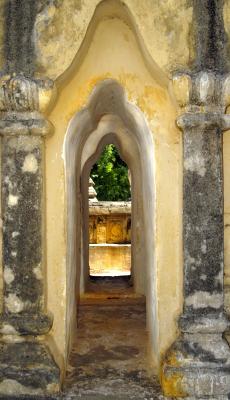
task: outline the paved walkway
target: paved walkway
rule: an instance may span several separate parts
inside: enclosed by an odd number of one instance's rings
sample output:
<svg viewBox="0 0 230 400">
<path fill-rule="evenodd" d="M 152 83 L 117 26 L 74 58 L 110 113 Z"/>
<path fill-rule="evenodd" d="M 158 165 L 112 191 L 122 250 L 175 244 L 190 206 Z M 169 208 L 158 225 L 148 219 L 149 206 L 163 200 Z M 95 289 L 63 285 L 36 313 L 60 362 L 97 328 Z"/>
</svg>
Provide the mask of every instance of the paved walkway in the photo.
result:
<svg viewBox="0 0 230 400">
<path fill-rule="evenodd" d="M 88 292 L 80 304 L 78 318 L 78 337 L 71 355 L 65 390 L 67 394 L 66 399 L 105 399 L 118 400 L 133 399 L 159 400 L 163 399 L 158 382 L 150 368 L 148 357 L 148 338 L 146 328 L 145 298 L 136 296 L 132 291 L 127 280 L 116 279 L 115 283 L 110 281 L 92 282 Z"/>
<path fill-rule="evenodd" d="M 123 277 L 113 279 L 97 279 L 90 282 L 87 292 L 81 300 L 78 315 L 78 336 L 70 358 L 70 363 L 63 393 L 59 396 L 41 397 L 36 397 L 36 400 L 161 400 L 165 399 L 162 395 L 159 383 L 150 367 L 148 356 L 148 336 L 146 330 L 146 320 L 145 301 L 144 297 L 135 295 L 128 279 Z M 35 399 L 35 397 L 25 396 L 18 397 L 14 396 L 8 400 L 18 399 L 23 400 Z"/>
</svg>

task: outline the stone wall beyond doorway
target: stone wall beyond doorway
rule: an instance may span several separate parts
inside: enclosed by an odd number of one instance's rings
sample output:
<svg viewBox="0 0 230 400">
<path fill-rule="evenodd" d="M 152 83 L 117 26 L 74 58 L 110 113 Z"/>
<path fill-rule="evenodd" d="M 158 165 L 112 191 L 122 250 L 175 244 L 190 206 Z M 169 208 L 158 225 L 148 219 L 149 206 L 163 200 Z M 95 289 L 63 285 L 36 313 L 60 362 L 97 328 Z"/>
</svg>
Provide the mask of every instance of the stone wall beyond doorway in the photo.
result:
<svg viewBox="0 0 230 400">
<path fill-rule="evenodd" d="M 99 202 L 89 202 L 89 276 L 114 276 L 131 275 L 131 202 L 114 202 L 103 201 Z"/>
</svg>

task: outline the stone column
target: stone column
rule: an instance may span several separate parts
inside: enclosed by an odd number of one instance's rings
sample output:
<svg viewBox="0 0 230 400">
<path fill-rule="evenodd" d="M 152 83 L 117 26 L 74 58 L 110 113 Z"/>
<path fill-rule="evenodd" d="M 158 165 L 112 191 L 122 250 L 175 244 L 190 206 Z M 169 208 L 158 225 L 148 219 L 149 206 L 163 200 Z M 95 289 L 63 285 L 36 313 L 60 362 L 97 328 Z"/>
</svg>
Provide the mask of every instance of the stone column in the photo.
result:
<svg viewBox="0 0 230 400">
<path fill-rule="evenodd" d="M 229 100 L 230 78 L 218 76 L 213 73 L 202 72 L 193 75 L 181 74 L 174 77 L 174 86 L 175 94 L 184 112 L 176 122 L 183 132 L 184 162 L 183 181 L 183 241 L 184 263 L 184 304 L 183 313 L 179 321 L 179 325 L 181 333 L 178 339 L 167 352 L 162 364 L 162 383 L 165 395 L 176 397 L 185 397 L 225 399 L 230 391 L 230 351 L 228 343 L 223 338 L 223 334 L 229 324 L 224 312 L 224 296 L 223 279 L 224 275 L 223 244 L 223 199 L 222 132 L 230 127 L 230 115 L 225 115 L 225 110 Z"/>
<path fill-rule="evenodd" d="M 1 143 L 1 184 L 2 230 L 3 234 L 2 247 L 2 257 L 4 284 L 2 312 L 0 318 L 1 347 L 0 358 L 0 394 L 41 394 L 54 392 L 59 390 L 59 370 L 53 359 L 45 342 L 44 335 L 48 333 L 52 326 L 52 316 L 46 312 L 45 285 L 45 248 L 44 241 L 45 237 L 44 220 L 44 138 L 50 133 L 51 125 L 41 114 L 49 103 L 53 95 L 53 82 L 48 80 L 36 80 L 32 78 L 26 78 L 22 75 L 12 76 L 1 77 L 0 84 L 0 134 L 2 138 Z M 38 340 L 39 335 L 43 335 L 43 340 Z"/>
</svg>

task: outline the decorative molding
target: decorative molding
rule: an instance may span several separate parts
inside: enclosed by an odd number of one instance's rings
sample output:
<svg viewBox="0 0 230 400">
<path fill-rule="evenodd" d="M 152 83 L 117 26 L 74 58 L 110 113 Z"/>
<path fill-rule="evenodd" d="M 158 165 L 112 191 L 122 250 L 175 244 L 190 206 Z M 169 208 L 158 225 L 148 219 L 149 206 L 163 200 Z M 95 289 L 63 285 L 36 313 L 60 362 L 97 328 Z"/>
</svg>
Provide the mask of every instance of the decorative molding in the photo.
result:
<svg viewBox="0 0 230 400">
<path fill-rule="evenodd" d="M 222 75 L 207 71 L 202 71 L 198 73 L 178 72 L 173 76 L 172 83 L 174 94 L 179 105 L 183 110 L 183 112 L 204 113 L 211 112 L 223 114 L 230 103 L 230 74 Z"/>
<path fill-rule="evenodd" d="M 52 102 L 56 94 L 56 90 L 55 85 L 53 81 L 49 79 L 38 79 L 25 77 L 23 74 L 13 74 L 11 75 L 2 75 L 0 78 L 0 111 L 15 112 L 27 112 L 38 111 L 42 113 L 45 112 L 48 107 Z"/>
</svg>

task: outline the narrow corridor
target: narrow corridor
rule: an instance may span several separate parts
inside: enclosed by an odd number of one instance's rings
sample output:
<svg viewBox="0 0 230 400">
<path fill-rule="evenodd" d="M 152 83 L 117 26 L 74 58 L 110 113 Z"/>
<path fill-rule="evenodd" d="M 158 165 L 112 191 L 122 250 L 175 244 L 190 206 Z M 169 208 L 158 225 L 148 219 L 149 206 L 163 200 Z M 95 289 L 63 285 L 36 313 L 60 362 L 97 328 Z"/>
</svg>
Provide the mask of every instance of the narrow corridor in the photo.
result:
<svg viewBox="0 0 230 400">
<path fill-rule="evenodd" d="M 90 280 L 86 293 L 81 299 L 78 312 L 78 336 L 71 355 L 63 392 L 59 395 L 41 396 L 36 396 L 36 400 L 167 400 L 162 394 L 158 379 L 154 376 L 154 372 L 150 373 L 148 354 L 148 337 L 146 329 L 146 321 L 145 298 L 134 293 L 128 277 L 118 277 L 114 278 L 96 278 Z M 31 396 L 14 396 L 4 397 L 0 396 L 0 400 L 33 400 Z"/>
<path fill-rule="evenodd" d="M 157 379 L 149 374 L 146 323 L 145 300 L 143 296 L 138 296 L 134 294 L 127 278 L 113 278 L 91 281 L 87 292 L 81 300 L 78 313 L 78 337 L 71 354 L 65 390 L 73 400 L 76 393 L 80 398 L 95 399 L 146 399 L 163 399 Z"/>
</svg>

